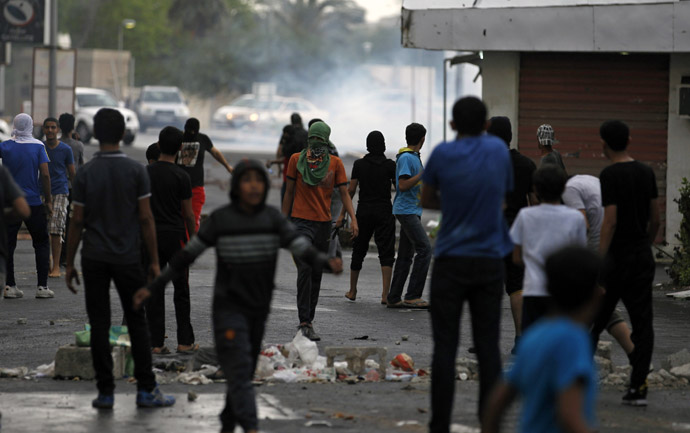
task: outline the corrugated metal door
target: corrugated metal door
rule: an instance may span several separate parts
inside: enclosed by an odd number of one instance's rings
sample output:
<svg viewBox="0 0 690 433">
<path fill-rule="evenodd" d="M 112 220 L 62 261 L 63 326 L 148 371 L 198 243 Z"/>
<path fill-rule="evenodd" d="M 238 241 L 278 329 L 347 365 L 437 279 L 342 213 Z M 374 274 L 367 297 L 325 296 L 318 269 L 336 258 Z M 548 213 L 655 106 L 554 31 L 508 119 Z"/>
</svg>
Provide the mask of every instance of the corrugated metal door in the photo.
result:
<svg viewBox="0 0 690 433">
<path fill-rule="evenodd" d="M 519 92 L 519 146 L 521 153 L 531 157 L 538 163 L 540 157 L 537 147 L 536 132 L 539 125 L 546 123 L 552 124 L 558 142 L 555 146 L 563 156 L 569 174 L 591 174 L 597 176 L 608 163 L 604 157 L 598 131 L 602 122 L 613 119 L 622 120 L 630 126 L 632 141 L 628 150 L 634 158 L 649 164 L 655 171 L 659 187 L 662 223 L 659 240 L 665 237 L 665 211 L 669 77 L 669 56 L 652 54 L 544 53 L 522 53 Z"/>
</svg>

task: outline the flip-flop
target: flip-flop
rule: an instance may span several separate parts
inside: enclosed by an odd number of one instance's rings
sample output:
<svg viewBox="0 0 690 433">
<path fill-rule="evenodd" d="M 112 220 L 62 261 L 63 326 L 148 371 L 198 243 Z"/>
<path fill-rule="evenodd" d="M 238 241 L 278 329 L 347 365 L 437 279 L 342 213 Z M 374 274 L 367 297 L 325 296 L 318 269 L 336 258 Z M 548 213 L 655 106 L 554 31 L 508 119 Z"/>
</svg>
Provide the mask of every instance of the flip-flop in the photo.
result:
<svg viewBox="0 0 690 433">
<path fill-rule="evenodd" d="M 414 300 L 406 300 L 402 302 L 404 306 L 404 307 L 409 308 L 424 309 L 428 309 L 430 304 L 422 299 L 416 299 Z"/>
<path fill-rule="evenodd" d="M 171 353 L 170 349 L 165 346 L 161 346 L 163 347 L 156 347 L 151 349 L 152 354 L 157 355 L 167 355 Z"/>
<path fill-rule="evenodd" d="M 356 299 L 356 295 L 353 297 L 352 298 L 348 296 L 347 292 L 345 295 L 345 296 L 348 300 L 353 301 L 357 300 Z"/>
<path fill-rule="evenodd" d="M 405 308 L 402 301 L 398 301 L 398 302 L 391 304 L 392 303 L 387 303 L 387 308 L 393 308 L 397 309 L 401 308 Z"/>
<path fill-rule="evenodd" d="M 179 353 L 183 354 L 186 353 L 193 353 L 199 350 L 199 344 L 193 344 L 191 348 L 182 350 L 178 348 L 176 352 Z"/>
</svg>

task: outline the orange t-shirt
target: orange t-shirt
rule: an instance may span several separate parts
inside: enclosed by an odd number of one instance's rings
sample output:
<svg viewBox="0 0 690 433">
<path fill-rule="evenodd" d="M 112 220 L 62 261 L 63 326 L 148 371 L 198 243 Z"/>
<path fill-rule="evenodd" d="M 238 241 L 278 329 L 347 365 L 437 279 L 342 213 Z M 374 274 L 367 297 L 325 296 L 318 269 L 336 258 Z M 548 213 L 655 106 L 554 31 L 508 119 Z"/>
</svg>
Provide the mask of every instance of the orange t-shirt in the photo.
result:
<svg viewBox="0 0 690 433">
<path fill-rule="evenodd" d="M 297 169 L 297 163 L 301 153 L 296 153 L 291 156 L 286 172 L 287 178 L 295 181 L 295 192 L 291 216 L 297 218 L 313 221 L 325 222 L 331 220 L 330 205 L 331 207 L 331 198 L 334 188 L 343 185 L 347 185 L 348 181 L 344 166 L 340 158 L 331 155 L 329 167 L 327 174 L 318 185 L 312 186 L 304 182 L 301 174 Z"/>
</svg>

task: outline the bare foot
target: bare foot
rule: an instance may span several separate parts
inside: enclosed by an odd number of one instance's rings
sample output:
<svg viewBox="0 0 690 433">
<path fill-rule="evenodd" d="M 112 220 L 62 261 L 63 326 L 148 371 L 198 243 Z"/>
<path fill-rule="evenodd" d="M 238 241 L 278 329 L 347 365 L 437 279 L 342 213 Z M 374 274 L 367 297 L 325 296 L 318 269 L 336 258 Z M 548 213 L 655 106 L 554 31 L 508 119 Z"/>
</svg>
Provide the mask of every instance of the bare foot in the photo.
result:
<svg viewBox="0 0 690 433">
<path fill-rule="evenodd" d="M 356 299 L 356 292 L 352 293 L 353 292 L 349 291 L 345 294 L 345 297 L 351 301 L 355 301 Z"/>
<path fill-rule="evenodd" d="M 62 277 L 62 275 L 59 269 L 57 270 L 52 270 L 49 274 L 48 276 L 51 278 L 58 278 Z"/>
</svg>

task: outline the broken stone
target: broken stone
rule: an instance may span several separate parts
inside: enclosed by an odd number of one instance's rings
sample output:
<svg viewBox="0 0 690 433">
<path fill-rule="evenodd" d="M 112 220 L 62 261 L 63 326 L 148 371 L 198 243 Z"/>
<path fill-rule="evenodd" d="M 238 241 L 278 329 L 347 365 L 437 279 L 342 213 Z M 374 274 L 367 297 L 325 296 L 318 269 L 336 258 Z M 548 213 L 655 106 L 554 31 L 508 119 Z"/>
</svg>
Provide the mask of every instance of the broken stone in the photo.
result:
<svg viewBox="0 0 690 433">
<path fill-rule="evenodd" d="M 611 373 L 613 372 L 613 364 L 610 359 L 603 358 L 599 356 L 594 356 L 594 360 L 596 364 L 599 375 L 599 379 L 601 380 Z"/>
<path fill-rule="evenodd" d="M 672 368 L 670 372 L 673 376 L 679 377 L 687 379 L 690 379 L 690 363 L 684 365 Z"/>
<path fill-rule="evenodd" d="M 409 336 L 408 335 L 404 335 L 401 337 L 402 341 L 407 341 L 409 340 Z"/>
<path fill-rule="evenodd" d="M 474 359 L 463 357 L 460 358 L 456 359 L 456 369 L 463 367 L 468 370 L 470 374 L 470 378 L 478 377 L 478 362 Z"/>
<path fill-rule="evenodd" d="M 680 367 L 687 364 L 690 364 L 690 353 L 686 348 L 680 351 L 667 357 L 662 363 L 661 367 L 666 370 L 669 371 L 676 367 Z"/>
<path fill-rule="evenodd" d="M 395 344 L 395 345 L 399 345 L 402 343 L 400 341 L 396 341 Z"/>
<path fill-rule="evenodd" d="M 379 366 L 378 370 L 380 377 L 385 377 L 386 373 L 385 369 L 387 353 L 387 348 L 371 347 L 327 347 L 325 351 L 328 367 L 333 367 L 335 357 L 340 356 L 344 356 L 348 366 L 348 370 L 357 375 L 363 374 L 366 364 L 366 359 L 370 356 L 378 356 L 378 362 Z"/>
<path fill-rule="evenodd" d="M 604 385 L 613 386 L 621 386 L 626 384 L 628 375 L 624 373 L 611 373 L 603 380 L 600 382 Z"/>
<path fill-rule="evenodd" d="M 25 318 L 20 318 L 17 320 L 17 324 L 19 325 L 23 325 L 27 324 L 27 319 Z"/>
<path fill-rule="evenodd" d="M 632 371 L 632 366 L 628 364 L 627 365 L 617 366 L 614 367 L 614 373 L 621 373 L 626 375 L 630 375 Z"/>
<path fill-rule="evenodd" d="M 304 424 L 305 426 L 306 427 L 332 427 L 332 425 L 330 422 L 323 420 L 310 420 L 312 421 L 308 421 Z"/>
<path fill-rule="evenodd" d="M 668 382 L 676 382 L 677 380 L 677 378 L 673 375 L 664 369 L 660 369 L 662 370 L 659 370 L 659 375 L 664 378 L 665 381 Z"/>
<path fill-rule="evenodd" d="M 187 397 L 188 401 L 193 402 L 197 400 L 198 399 L 198 395 L 194 392 L 193 391 L 189 391 L 187 395 Z"/>
<path fill-rule="evenodd" d="M 657 372 L 651 372 L 647 377 L 647 381 L 649 385 L 656 385 L 663 384 L 664 380 L 664 378 Z"/>
<path fill-rule="evenodd" d="M 611 354 L 612 342 L 608 341 L 599 341 L 598 344 L 597 350 L 594 356 L 598 356 L 606 359 L 611 360 Z"/>
<path fill-rule="evenodd" d="M 55 326 L 55 323 L 52 319 L 50 322 L 49 320 L 49 325 L 53 326 L 54 324 Z"/>
</svg>

